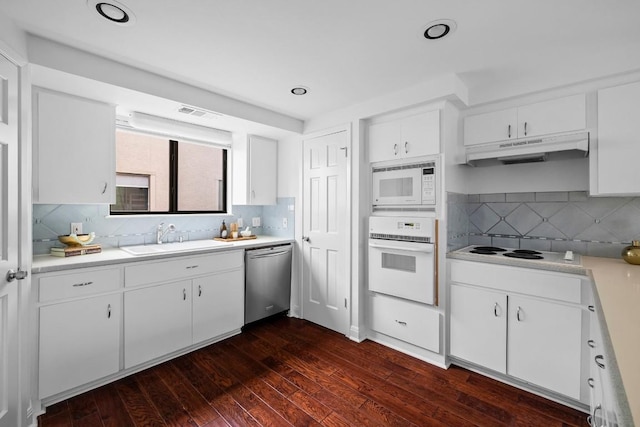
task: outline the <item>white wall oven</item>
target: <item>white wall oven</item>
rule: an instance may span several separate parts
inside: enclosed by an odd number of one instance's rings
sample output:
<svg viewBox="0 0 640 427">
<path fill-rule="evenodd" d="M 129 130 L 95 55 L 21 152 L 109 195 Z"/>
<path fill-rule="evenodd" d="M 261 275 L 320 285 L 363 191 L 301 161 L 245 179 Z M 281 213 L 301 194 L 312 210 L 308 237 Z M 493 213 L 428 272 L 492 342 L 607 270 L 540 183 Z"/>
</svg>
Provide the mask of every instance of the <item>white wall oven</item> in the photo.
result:
<svg viewBox="0 0 640 427">
<path fill-rule="evenodd" d="M 435 211 L 437 201 L 438 181 L 438 157 L 424 157 L 401 162 L 372 164 L 372 203 L 373 211 Z"/>
<path fill-rule="evenodd" d="M 369 217 L 369 290 L 432 305 L 436 304 L 436 267 L 435 220 L 430 218 L 391 217 Z"/>
</svg>

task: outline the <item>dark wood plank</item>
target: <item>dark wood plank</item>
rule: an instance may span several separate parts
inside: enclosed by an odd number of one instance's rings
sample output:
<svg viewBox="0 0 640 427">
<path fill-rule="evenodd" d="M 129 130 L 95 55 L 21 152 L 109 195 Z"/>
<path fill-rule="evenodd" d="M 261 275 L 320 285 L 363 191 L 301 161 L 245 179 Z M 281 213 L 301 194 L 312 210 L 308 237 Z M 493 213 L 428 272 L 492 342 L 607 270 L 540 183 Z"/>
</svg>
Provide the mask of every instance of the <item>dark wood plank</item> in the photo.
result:
<svg viewBox="0 0 640 427">
<path fill-rule="evenodd" d="M 172 392 L 156 373 L 155 368 L 140 372 L 135 379 L 141 389 L 156 408 L 166 425 L 172 427 L 198 427 L 197 423 L 193 420 Z"/>
<path fill-rule="evenodd" d="M 126 409 L 126 408 L 113 384 L 109 384 L 93 391 L 94 399 L 96 402 L 102 423 L 104 427 L 133 427 L 134 423 Z"/>
<path fill-rule="evenodd" d="M 117 382 L 115 386 L 121 398 L 136 426 L 151 427 L 166 425 L 151 402 L 147 399 L 142 391 L 139 387 L 136 381 L 136 376 L 130 376 Z"/>
</svg>

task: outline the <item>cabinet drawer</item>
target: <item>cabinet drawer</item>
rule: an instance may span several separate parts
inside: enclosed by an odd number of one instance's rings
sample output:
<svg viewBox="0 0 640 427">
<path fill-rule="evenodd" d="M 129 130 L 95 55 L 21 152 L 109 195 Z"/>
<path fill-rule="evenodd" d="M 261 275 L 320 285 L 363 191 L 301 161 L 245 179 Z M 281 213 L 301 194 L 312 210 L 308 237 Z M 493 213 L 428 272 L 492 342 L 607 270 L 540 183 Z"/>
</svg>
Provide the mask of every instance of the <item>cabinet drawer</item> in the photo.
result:
<svg viewBox="0 0 640 427">
<path fill-rule="evenodd" d="M 242 268 L 244 259 L 244 252 L 240 250 L 236 251 L 196 256 L 188 256 L 162 260 L 135 265 L 125 267 L 125 286 L 130 287 L 153 283 L 184 279 L 190 277 L 194 277 L 202 275 Z"/>
<path fill-rule="evenodd" d="M 476 262 L 452 260 L 450 278 L 454 282 L 496 289 L 508 292 L 514 292 L 580 304 L 582 300 L 582 281 L 580 277 L 547 272 L 523 268 L 480 263 Z"/>
<path fill-rule="evenodd" d="M 117 290 L 120 286 L 120 272 L 119 268 L 111 268 L 113 269 L 80 271 L 72 273 L 40 276 L 38 280 L 39 288 L 39 302 L 45 302 L 84 296 Z"/>
<path fill-rule="evenodd" d="M 396 298 L 376 293 L 371 293 L 371 328 L 378 332 L 435 352 L 440 352 L 440 314 L 427 306 L 416 302 Z"/>
</svg>

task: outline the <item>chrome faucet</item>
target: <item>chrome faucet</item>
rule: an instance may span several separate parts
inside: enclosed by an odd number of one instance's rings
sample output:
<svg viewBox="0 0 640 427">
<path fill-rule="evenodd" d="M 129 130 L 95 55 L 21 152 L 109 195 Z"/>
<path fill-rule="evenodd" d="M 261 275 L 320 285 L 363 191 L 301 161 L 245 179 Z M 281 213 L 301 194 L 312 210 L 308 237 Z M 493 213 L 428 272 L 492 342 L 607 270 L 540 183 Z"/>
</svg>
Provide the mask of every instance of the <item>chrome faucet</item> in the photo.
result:
<svg viewBox="0 0 640 427">
<path fill-rule="evenodd" d="M 169 224 L 166 229 L 167 230 L 163 229 L 164 223 L 160 223 L 157 228 L 156 236 L 157 244 L 162 244 L 163 242 L 162 240 L 167 233 L 175 231 L 176 228 L 174 224 Z"/>
</svg>

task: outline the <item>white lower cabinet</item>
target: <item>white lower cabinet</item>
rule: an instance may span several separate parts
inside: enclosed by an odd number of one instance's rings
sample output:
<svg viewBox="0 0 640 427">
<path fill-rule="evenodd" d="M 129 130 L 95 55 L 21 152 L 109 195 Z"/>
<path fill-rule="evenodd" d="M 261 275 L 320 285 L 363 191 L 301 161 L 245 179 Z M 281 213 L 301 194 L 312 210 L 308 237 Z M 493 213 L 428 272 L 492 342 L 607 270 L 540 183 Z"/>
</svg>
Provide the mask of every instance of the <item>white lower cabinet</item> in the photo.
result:
<svg viewBox="0 0 640 427">
<path fill-rule="evenodd" d="M 450 349 L 449 354 L 457 360 L 468 362 L 474 365 L 551 391 L 584 403 L 588 400 L 588 393 L 582 382 L 586 377 L 587 369 L 583 362 L 584 342 L 583 317 L 586 307 L 579 303 L 583 299 L 574 288 L 575 284 L 571 277 L 528 269 L 484 264 L 450 259 Z M 559 287 L 568 286 L 567 292 L 557 288 L 550 296 L 545 294 L 545 284 L 552 283 Z M 536 289 L 534 281 L 540 281 L 540 289 Z"/>
<path fill-rule="evenodd" d="M 562 305 L 555 302 L 521 296 L 509 295 L 508 300 L 509 309 L 507 343 L 507 374 L 528 382 L 579 400 L 581 388 L 581 335 L 583 310 L 579 307 Z"/>
<path fill-rule="evenodd" d="M 506 373 L 507 298 L 506 294 L 485 289 L 456 285 L 451 285 L 450 290 L 451 307 L 450 312 L 450 353 L 460 358 L 501 373 Z"/>
<path fill-rule="evenodd" d="M 118 372 L 120 356 L 121 295 L 113 294 L 88 298 L 41 307 L 39 311 L 40 325 L 39 358 L 39 397 L 44 398 L 79 386 Z"/>
<path fill-rule="evenodd" d="M 244 271 L 236 270 L 193 280 L 193 344 L 201 342 L 240 328 L 244 325 Z"/>
<path fill-rule="evenodd" d="M 125 360 L 125 368 L 129 368 L 188 346 L 192 344 L 191 333 L 191 281 L 182 281 L 125 292 L 124 298 L 125 310 L 124 348 Z"/>
</svg>

